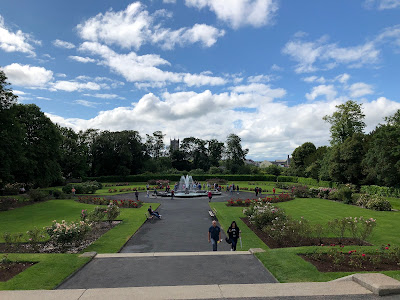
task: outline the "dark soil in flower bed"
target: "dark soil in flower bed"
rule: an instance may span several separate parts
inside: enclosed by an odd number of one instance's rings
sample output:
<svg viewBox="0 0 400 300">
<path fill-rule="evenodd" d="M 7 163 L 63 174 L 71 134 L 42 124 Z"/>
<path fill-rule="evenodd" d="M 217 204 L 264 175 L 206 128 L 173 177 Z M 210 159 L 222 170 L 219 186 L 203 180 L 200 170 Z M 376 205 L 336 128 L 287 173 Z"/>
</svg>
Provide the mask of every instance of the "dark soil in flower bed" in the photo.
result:
<svg viewBox="0 0 400 300">
<path fill-rule="evenodd" d="M 355 240 L 352 238 L 343 238 L 340 242 L 339 238 L 322 238 L 321 240 L 317 238 L 304 238 L 300 241 L 286 240 L 280 243 L 272 238 L 266 233 L 259 229 L 248 220 L 248 218 L 240 218 L 269 248 L 285 248 L 290 247 L 311 246 L 330 245 L 336 244 L 334 245 L 341 245 L 345 246 L 350 245 L 357 245 L 370 246 L 372 245 L 364 241 L 360 242 L 359 240 Z"/>
<path fill-rule="evenodd" d="M 9 263 L 1 263 L 0 266 L 0 282 L 4 282 L 7 281 L 26 269 L 35 264 L 36 263 L 28 262 L 13 262 Z"/>
<path fill-rule="evenodd" d="M 347 272 L 370 271 L 379 271 L 396 270 L 400 270 L 400 265 L 393 261 L 388 259 L 382 259 L 379 263 L 375 263 L 371 262 L 369 258 L 374 255 L 366 255 L 364 258 L 358 257 L 352 260 L 354 260 L 361 263 L 356 264 L 352 263 L 351 264 L 352 258 L 355 254 L 351 254 L 343 253 L 343 261 L 339 264 L 334 262 L 332 256 L 325 254 L 320 254 L 318 259 L 315 259 L 309 255 L 299 254 L 303 259 L 311 263 L 321 272 Z"/>
<path fill-rule="evenodd" d="M 59 246 L 55 245 L 50 241 L 46 242 L 40 242 L 35 244 L 27 243 L 16 243 L 12 244 L 0 243 L 0 253 L 78 253 L 87 247 L 94 242 L 99 238 L 105 233 L 114 227 L 121 223 L 121 221 L 114 221 L 110 224 L 107 220 L 95 225 L 95 226 L 85 237 L 79 244 L 75 245 L 68 245 L 63 248 Z"/>
</svg>

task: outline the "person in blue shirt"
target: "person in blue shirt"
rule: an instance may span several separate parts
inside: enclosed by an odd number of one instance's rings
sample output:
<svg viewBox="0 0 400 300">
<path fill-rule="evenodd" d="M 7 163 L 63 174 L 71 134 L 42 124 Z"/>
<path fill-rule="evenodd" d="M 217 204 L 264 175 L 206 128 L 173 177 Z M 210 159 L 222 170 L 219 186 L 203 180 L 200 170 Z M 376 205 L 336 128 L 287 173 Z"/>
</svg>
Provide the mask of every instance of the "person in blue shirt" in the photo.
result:
<svg viewBox="0 0 400 300">
<path fill-rule="evenodd" d="M 208 240 L 209 244 L 210 242 L 212 243 L 213 251 L 217 251 L 217 245 L 221 240 L 221 230 L 219 226 L 217 226 L 217 222 L 214 220 L 212 221 L 212 225 L 209 229 L 208 236 Z"/>
</svg>

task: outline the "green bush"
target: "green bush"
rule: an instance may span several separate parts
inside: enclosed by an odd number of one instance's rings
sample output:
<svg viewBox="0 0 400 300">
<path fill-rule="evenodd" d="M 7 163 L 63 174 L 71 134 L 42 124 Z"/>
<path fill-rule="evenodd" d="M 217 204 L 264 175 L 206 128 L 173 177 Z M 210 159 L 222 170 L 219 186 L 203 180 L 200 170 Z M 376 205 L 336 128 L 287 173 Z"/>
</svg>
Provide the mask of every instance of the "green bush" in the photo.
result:
<svg viewBox="0 0 400 300">
<path fill-rule="evenodd" d="M 14 207 L 18 202 L 18 200 L 14 198 L 10 197 L 1 197 L 0 200 L 0 211 L 7 211 L 9 209 Z"/>
<path fill-rule="evenodd" d="M 283 209 L 274 206 L 270 203 L 262 203 L 258 202 L 243 210 L 244 214 L 248 217 L 250 222 L 255 225 L 259 229 L 261 229 L 268 225 L 271 225 L 273 220 L 277 219 L 282 220 L 286 220 L 287 217 Z"/>
<path fill-rule="evenodd" d="M 298 177 L 297 180 L 298 183 L 305 185 L 313 186 L 317 187 L 318 185 L 318 181 L 312 178 L 310 178 Z"/>
<path fill-rule="evenodd" d="M 18 195 L 21 187 L 21 184 L 19 183 L 15 183 L 13 184 L 6 184 L 4 187 L 4 194 L 7 195 Z"/>
<path fill-rule="evenodd" d="M 383 196 L 374 195 L 367 203 L 365 207 L 369 209 L 371 209 L 379 211 L 391 211 L 392 207 L 390 202 L 382 197 Z"/>
<path fill-rule="evenodd" d="M 83 221 L 77 222 L 67 222 L 63 220 L 60 224 L 54 220 L 52 226 L 45 228 L 50 237 L 52 241 L 56 244 L 60 246 L 64 246 L 67 244 L 73 244 L 81 241 L 86 234 L 91 230 L 91 225 L 88 223 Z"/>
<path fill-rule="evenodd" d="M 363 193 L 372 195 L 376 195 L 390 197 L 400 197 L 400 188 L 386 187 L 374 185 L 363 185 L 365 186 L 361 186 L 360 192 Z"/>
<path fill-rule="evenodd" d="M 293 176 L 278 176 L 277 179 L 278 182 L 290 182 L 297 183 L 298 179 L 297 177 Z"/>
<path fill-rule="evenodd" d="M 87 182 L 79 183 L 70 183 L 66 185 L 62 188 L 62 191 L 66 194 L 71 194 L 72 192 L 72 188 L 75 188 L 76 192 L 74 193 L 79 194 L 92 194 L 96 192 L 97 190 L 102 188 L 102 183 L 95 181 L 85 181 Z"/>
<path fill-rule="evenodd" d="M 89 212 L 88 216 L 87 218 L 91 221 L 95 222 L 99 222 L 103 220 L 106 215 L 106 209 L 102 207 L 96 206 L 93 211 Z"/>
<path fill-rule="evenodd" d="M 31 189 L 28 193 L 29 199 L 34 202 L 38 202 L 47 200 L 49 197 L 49 195 L 47 191 L 43 191 L 38 189 Z"/>
<path fill-rule="evenodd" d="M 340 187 L 337 192 L 337 196 L 339 201 L 343 201 L 346 204 L 353 204 L 353 200 L 352 196 L 353 192 L 350 186 L 348 185 L 344 185 Z"/>
<path fill-rule="evenodd" d="M 307 186 L 305 185 L 297 185 L 292 188 L 292 191 L 295 197 L 302 198 L 308 198 L 309 196 L 309 190 Z"/>
<path fill-rule="evenodd" d="M 107 218 L 110 223 L 118 217 L 120 213 L 120 209 L 117 205 L 112 202 L 111 201 L 107 207 L 106 213 L 107 217 Z"/>
</svg>

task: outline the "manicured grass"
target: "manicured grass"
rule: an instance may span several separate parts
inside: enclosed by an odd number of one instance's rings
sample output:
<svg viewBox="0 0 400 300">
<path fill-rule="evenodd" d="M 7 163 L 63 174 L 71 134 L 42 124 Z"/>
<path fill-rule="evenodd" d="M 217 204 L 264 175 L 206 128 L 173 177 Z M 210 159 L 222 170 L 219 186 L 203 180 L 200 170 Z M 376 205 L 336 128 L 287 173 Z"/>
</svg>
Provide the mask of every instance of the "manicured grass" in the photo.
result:
<svg viewBox="0 0 400 300">
<path fill-rule="evenodd" d="M 74 254 L 9 254 L 8 258 L 14 261 L 30 261 L 38 263 L 6 282 L 0 282 L 0 290 L 19 289 L 51 289 L 60 283 L 68 276 L 91 259 L 87 258 L 80 258 Z M 24 232 L 35 227 L 42 228 L 50 225 L 54 219 L 59 221 L 63 220 L 72 221 L 79 219 L 82 209 L 94 210 L 95 205 L 79 203 L 72 200 L 52 200 L 27 206 L 4 212 L 0 212 L 0 242 L 4 242 L 2 235 L 5 232 Z M 121 208 L 121 213 L 118 219 L 122 220 L 122 223 L 110 230 L 90 246 L 82 252 L 95 251 L 99 253 L 110 253 L 117 252 L 140 227 L 145 222 L 146 218 L 147 209 L 151 204 L 155 209 L 160 205 L 156 203 L 145 203 L 141 208 L 136 209 Z"/>
<path fill-rule="evenodd" d="M 217 216 L 220 223 L 224 230 L 228 228 L 231 222 L 235 219 L 242 232 L 243 251 L 252 248 L 262 248 L 267 251 L 264 253 L 257 253 L 257 256 L 267 269 L 281 282 L 322 281 L 328 281 L 351 274 L 347 272 L 319 272 L 312 264 L 305 261 L 296 254 L 303 253 L 308 253 L 321 248 L 316 246 L 310 247 L 300 247 L 273 249 L 269 249 L 239 218 L 244 216 L 242 207 L 228 207 L 223 203 L 212 203 L 209 205 L 217 210 Z M 343 251 L 355 250 L 374 251 L 377 246 L 388 243 L 394 245 L 400 245 L 400 236 L 397 231 L 400 225 L 400 212 L 381 212 L 369 210 L 354 206 L 322 199 L 296 199 L 291 201 L 275 204 L 285 209 L 286 213 L 295 218 L 299 218 L 303 217 L 312 223 L 317 224 L 326 224 L 330 220 L 349 216 L 356 217 L 362 216 L 376 219 L 377 225 L 373 233 L 367 240 L 375 245 L 370 247 L 350 246 L 343 247 Z M 400 280 L 400 271 L 386 271 L 381 272 L 396 279 Z"/>
<path fill-rule="evenodd" d="M 106 233 L 94 243 L 84 250 L 85 252 L 90 251 L 94 251 L 98 253 L 114 253 L 119 251 L 122 247 L 129 239 L 142 225 L 146 221 L 147 209 L 151 204 L 153 209 L 155 209 L 160 205 L 156 203 L 145 203 L 142 207 L 138 209 L 121 209 L 121 215 L 117 218 L 123 220 L 123 222 Z"/>
<path fill-rule="evenodd" d="M 53 289 L 71 274 L 90 260 L 90 258 L 82 258 L 77 255 L 71 254 L 9 254 L 8 258 L 13 261 L 21 261 L 38 262 L 20 274 L 5 282 L 0 282 L 0 290 L 20 290 L 43 289 Z"/>
<path fill-rule="evenodd" d="M 400 212 L 400 198 L 390 197 L 385 198 L 391 203 L 392 207 L 392 209 L 399 210 Z"/>
</svg>

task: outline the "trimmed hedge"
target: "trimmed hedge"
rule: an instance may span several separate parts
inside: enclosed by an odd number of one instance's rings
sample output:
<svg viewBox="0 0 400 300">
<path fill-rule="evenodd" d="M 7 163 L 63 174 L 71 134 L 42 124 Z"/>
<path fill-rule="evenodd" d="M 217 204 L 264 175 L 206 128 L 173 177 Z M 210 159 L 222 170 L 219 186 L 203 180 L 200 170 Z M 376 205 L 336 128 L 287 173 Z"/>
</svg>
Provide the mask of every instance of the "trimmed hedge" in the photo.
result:
<svg viewBox="0 0 400 300">
<path fill-rule="evenodd" d="M 371 195 L 376 195 L 390 197 L 400 197 L 400 189 L 398 188 L 388 187 L 373 185 L 365 185 L 361 186 L 360 192 L 363 193 Z"/>
<path fill-rule="evenodd" d="M 292 176 L 278 176 L 277 181 L 280 182 L 290 182 L 297 183 L 298 177 Z"/>
<path fill-rule="evenodd" d="M 317 180 L 312 178 L 297 177 L 298 181 L 297 182 L 305 185 L 314 186 L 319 186 L 319 184 Z"/>
<path fill-rule="evenodd" d="M 182 175 L 172 174 L 143 174 L 141 175 L 115 176 L 87 177 L 83 179 L 86 181 L 111 182 L 146 182 L 149 180 L 165 179 L 174 182 L 178 182 Z M 215 178 L 224 179 L 228 181 L 276 181 L 276 175 L 227 175 L 205 174 L 200 174 L 198 175 L 192 175 L 195 180 L 204 181 L 208 179 L 213 179 Z"/>
</svg>

